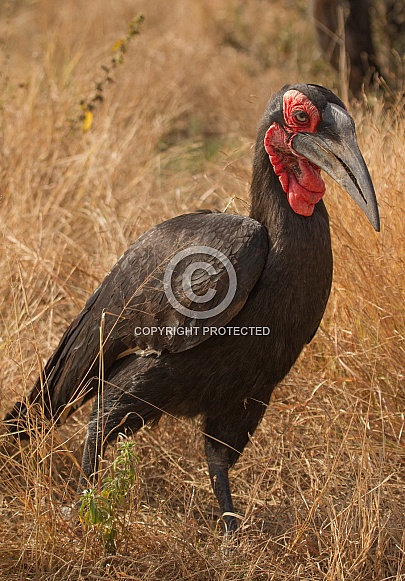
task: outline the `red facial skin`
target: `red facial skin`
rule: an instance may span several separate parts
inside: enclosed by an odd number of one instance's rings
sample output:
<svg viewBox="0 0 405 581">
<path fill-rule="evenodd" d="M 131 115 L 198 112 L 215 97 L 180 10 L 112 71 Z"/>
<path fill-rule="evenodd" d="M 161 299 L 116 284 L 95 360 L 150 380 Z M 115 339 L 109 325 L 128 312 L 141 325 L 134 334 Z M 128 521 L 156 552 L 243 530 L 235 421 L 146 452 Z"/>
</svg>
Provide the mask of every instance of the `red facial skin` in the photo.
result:
<svg viewBox="0 0 405 581">
<path fill-rule="evenodd" d="M 283 96 L 283 113 L 285 121 L 285 129 L 274 122 L 265 134 L 264 145 L 275 172 L 278 177 L 292 209 L 298 214 L 305 216 L 311 216 L 314 210 L 315 205 L 323 196 L 325 192 L 325 185 L 320 175 L 320 168 L 302 156 L 293 151 L 291 143 L 295 134 L 301 132 L 314 133 L 321 118 L 319 111 L 307 96 L 295 90 L 289 90 Z"/>
</svg>

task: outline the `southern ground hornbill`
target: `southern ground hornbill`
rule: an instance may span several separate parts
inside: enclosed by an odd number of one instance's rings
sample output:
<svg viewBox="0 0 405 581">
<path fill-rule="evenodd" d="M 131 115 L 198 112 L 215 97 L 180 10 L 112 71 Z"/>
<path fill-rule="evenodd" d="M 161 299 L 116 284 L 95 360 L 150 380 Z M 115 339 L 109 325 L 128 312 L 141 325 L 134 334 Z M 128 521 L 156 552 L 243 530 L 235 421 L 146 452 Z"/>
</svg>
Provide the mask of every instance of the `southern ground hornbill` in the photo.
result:
<svg viewBox="0 0 405 581">
<path fill-rule="evenodd" d="M 86 400 L 97 395 L 88 426 L 79 489 L 93 479 L 105 445 L 125 429 L 135 432 L 147 422 L 157 422 L 163 413 L 189 417 L 201 415 L 210 478 L 227 530 L 237 529 L 227 471 L 236 462 L 264 414 L 273 389 L 285 377 L 304 347 L 316 333 L 327 303 L 332 281 L 332 256 L 328 215 L 322 198 L 326 189 L 319 170 L 323 169 L 345 189 L 365 213 L 374 228 L 379 231 L 378 208 L 370 176 L 357 144 L 353 121 L 340 99 L 322 86 L 301 84 L 285 86 L 269 101 L 258 131 L 253 167 L 251 217 L 205 211 L 179 216 L 159 224 L 140 237 L 123 255 L 64 334 L 57 349 L 50 358 L 25 403 L 18 403 L 6 418 L 10 428 L 21 434 L 28 430 L 31 416 L 40 414 L 60 424 Z"/>
</svg>

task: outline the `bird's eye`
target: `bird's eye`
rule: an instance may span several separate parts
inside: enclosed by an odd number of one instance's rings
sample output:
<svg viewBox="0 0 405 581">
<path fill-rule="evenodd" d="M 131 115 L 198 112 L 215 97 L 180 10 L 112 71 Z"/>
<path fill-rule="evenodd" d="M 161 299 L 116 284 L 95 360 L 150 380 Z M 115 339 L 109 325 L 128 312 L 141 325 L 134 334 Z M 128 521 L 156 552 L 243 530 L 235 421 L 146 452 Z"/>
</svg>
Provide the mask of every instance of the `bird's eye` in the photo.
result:
<svg viewBox="0 0 405 581">
<path fill-rule="evenodd" d="M 295 112 L 294 111 L 293 115 L 296 120 L 300 123 L 307 123 L 309 119 L 309 117 L 307 113 L 303 111 L 299 110 Z"/>
</svg>

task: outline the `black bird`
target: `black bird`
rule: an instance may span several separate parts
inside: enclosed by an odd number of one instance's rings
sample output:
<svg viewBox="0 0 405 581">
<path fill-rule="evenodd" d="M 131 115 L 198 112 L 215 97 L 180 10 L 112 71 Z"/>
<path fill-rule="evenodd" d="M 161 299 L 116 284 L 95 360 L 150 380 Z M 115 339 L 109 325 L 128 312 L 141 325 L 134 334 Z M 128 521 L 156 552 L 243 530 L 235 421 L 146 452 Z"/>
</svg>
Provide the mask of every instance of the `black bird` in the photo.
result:
<svg viewBox="0 0 405 581">
<path fill-rule="evenodd" d="M 332 255 L 328 215 L 322 198 L 326 188 L 319 172 L 322 168 L 344 188 L 365 213 L 374 228 L 379 231 L 378 207 L 370 176 L 357 144 L 354 123 L 342 101 L 333 92 L 314 84 L 285 85 L 269 102 L 258 130 L 251 188 L 252 203 L 250 217 L 208 211 L 177 216 L 150 229 L 128 248 L 64 334 L 24 404 L 19 402 L 6 418 L 10 428 L 22 434 L 35 410 L 60 424 L 85 401 L 98 394 L 89 421 L 79 488 L 84 488 L 98 470 L 98 460 L 106 444 L 126 429 L 135 432 L 148 422 L 157 422 L 164 412 L 184 417 L 202 416 L 205 449 L 212 486 L 218 500 L 226 530 L 233 531 L 237 527 L 227 473 L 236 462 L 264 414 L 274 387 L 286 376 L 305 345 L 311 341 L 321 321 L 330 292 L 332 276 Z"/>
</svg>

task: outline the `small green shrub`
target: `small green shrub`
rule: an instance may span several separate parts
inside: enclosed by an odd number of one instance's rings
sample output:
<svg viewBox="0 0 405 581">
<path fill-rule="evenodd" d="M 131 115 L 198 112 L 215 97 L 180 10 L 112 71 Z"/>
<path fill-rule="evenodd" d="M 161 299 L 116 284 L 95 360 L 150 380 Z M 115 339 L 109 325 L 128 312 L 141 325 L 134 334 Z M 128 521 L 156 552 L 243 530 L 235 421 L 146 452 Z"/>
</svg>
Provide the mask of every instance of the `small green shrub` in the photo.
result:
<svg viewBox="0 0 405 581">
<path fill-rule="evenodd" d="M 81 520 L 85 526 L 92 527 L 100 534 L 106 554 L 115 554 L 117 537 L 125 519 L 125 501 L 136 480 L 134 465 L 139 459 L 134 452 L 134 442 L 128 440 L 124 435 L 120 434 L 118 442 L 118 454 L 111 467 L 110 475 L 103 477 L 101 490 L 97 487 L 86 490 L 82 493 L 82 499 L 79 514 Z"/>
</svg>

